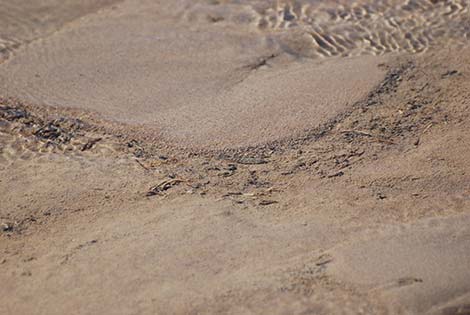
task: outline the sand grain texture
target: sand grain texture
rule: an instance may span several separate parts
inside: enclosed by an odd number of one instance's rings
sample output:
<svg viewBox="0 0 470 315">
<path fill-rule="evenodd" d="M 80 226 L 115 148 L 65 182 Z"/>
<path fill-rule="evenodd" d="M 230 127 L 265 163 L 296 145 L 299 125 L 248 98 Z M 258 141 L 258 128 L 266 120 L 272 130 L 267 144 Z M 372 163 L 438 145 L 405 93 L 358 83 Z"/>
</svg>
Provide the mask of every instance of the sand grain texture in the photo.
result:
<svg viewBox="0 0 470 315">
<path fill-rule="evenodd" d="M 385 73 L 376 66 L 384 60 L 377 58 L 357 58 L 332 61 L 312 61 L 294 62 L 266 35 L 255 33 L 238 24 L 221 28 L 213 25 L 184 23 L 164 9 L 156 12 L 154 4 L 138 3 L 121 6 L 114 11 L 100 14 L 42 41 L 29 45 L 4 65 L 0 71 L 0 82 L 6 95 L 20 98 L 31 103 L 87 109 L 100 113 L 106 118 L 128 123 L 141 124 L 170 141 L 193 147 L 225 148 L 261 144 L 317 127 L 331 119 L 365 96 L 383 77 Z"/>
<path fill-rule="evenodd" d="M 0 314 L 404 314 L 450 315 L 470 314 L 470 61 L 468 1 L 385 0 L 331 1 L 182 0 L 74 1 L 0 1 L 0 303 Z"/>
</svg>

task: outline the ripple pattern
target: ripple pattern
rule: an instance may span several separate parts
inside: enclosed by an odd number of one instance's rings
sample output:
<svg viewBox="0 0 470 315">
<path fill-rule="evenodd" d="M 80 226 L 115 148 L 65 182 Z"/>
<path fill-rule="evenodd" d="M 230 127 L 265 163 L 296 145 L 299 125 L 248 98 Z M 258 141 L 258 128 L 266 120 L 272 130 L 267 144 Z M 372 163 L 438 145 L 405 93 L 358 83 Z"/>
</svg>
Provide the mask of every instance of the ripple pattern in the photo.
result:
<svg viewBox="0 0 470 315">
<path fill-rule="evenodd" d="M 285 1 L 277 1 L 212 1 L 210 6 L 195 6 L 188 16 L 193 19 L 199 14 L 207 15 L 208 20 L 215 23 L 238 24 L 249 24 L 264 32 L 271 34 L 279 40 L 284 49 L 292 53 L 313 57 L 348 56 L 366 54 L 380 55 L 392 52 L 422 53 L 435 45 L 455 44 L 461 45 L 467 42 L 470 35 L 469 0 L 406 0 L 346 1 L 307 1 L 303 0 Z"/>
</svg>

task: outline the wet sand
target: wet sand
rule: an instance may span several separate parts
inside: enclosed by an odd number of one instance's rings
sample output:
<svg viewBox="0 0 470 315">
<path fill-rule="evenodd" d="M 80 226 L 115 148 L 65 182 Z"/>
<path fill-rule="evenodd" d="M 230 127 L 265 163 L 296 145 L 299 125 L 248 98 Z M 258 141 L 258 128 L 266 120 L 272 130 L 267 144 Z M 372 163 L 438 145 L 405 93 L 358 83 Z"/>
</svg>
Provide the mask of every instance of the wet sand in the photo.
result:
<svg viewBox="0 0 470 315">
<path fill-rule="evenodd" d="M 469 5 L 467 1 L 178 1 L 46 1 L 38 3 L 0 1 L 0 143 L 0 314 L 467 314 L 470 310 L 470 235 L 468 227 L 470 203 L 470 88 Z"/>
</svg>

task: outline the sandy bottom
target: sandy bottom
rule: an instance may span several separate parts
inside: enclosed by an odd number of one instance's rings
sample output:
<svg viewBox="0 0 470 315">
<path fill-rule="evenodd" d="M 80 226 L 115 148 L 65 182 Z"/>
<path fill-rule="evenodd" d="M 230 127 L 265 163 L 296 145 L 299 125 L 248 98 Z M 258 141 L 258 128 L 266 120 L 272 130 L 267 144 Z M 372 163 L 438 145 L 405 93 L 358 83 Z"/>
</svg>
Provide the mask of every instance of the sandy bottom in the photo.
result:
<svg viewBox="0 0 470 315">
<path fill-rule="evenodd" d="M 0 314 L 408 314 L 453 315 L 470 314 L 470 60 L 468 3 L 464 1 L 181 1 L 46 1 L 31 4 L 27 1 L 0 1 L 0 111 Z"/>
<path fill-rule="evenodd" d="M 128 123 L 141 124 L 166 140 L 193 147 L 227 148 L 261 144 L 272 141 L 322 125 L 361 99 L 382 80 L 385 74 L 377 65 L 384 60 L 373 56 L 327 60 L 300 60 L 282 50 L 281 44 L 268 33 L 248 24 L 232 23 L 222 26 L 207 22 L 199 23 L 188 21 L 173 11 L 140 1 L 117 6 L 115 10 L 102 12 L 15 52 L 15 57 L 5 63 L 0 70 L 0 83 L 6 95 L 18 97 L 31 103 L 87 109 L 100 113 L 106 118 Z"/>
</svg>

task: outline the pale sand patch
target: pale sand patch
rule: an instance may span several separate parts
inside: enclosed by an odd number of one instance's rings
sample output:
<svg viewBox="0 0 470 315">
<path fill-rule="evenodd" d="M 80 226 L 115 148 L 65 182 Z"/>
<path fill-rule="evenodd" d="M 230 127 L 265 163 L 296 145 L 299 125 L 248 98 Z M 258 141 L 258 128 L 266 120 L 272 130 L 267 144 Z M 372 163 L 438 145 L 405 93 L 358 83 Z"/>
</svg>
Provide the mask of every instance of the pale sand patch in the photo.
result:
<svg viewBox="0 0 470 315">
<path fill-rule="evenodd" d="M 3 56 L 8 56 L 10 52 L 24 44 L 49 35 L 58 30 L 65 25 L 83 16 L 97 11 L 105 7 L 114 3 L 120 2 L 120 0 L 84 0 L 80 1 L 68 0 L 45 0 L 39 1 L 21 0 L 7 1 L 0 1 L 0 63 Z"/>
<path fill-rule="evenodd" d="M 188 23 L 167 15 L 165 10 L 156 11 L 154 6 L 131 6 L 128 2 L 125 10 L 121 8 L 87 18 L 76 25 L 16 52 L 15 56 L 0 68 L 0 84 L 5 95 L 18 97 L 32 103 L 85 109 L 95 111 L 107 118 L 133 124 L 142 124 L 161 133 L 166 140 L 176 141 L 185 146 L 233 147 L 258 144 L 287 137 L 307 129 L 315 128 L 331 119 L 365 96 L 384 76 L 384 71 L 376 67 L 384 58 L 373 56 L 300 61 L 284 53 L 277 42 L 268 36 L 239 25 L 222 27 L 205 23 Z"/>
<path fill-rule="evenodd" d="M 335 260 L 328 269 L 329 273 L 335 277 L 358 286 L 383 293 L 387 300 L 412 312 L 418 314 L 437 311 L 443 304 L 453 305 L 447 301 L 459 301 L 459 297 L 467 296 L 470 289 L 470 275 L 468 271 L 470 264 L 470 233 L 468 229 L 470 218 L 468 214 L 444 219 L 436 218 L 423 220 L 416 224 L 386 228 L 382 230 L 368 232 L 366 238 L 341 247 L 331 252 Z"/>
</svg>

